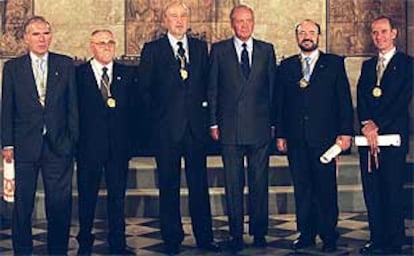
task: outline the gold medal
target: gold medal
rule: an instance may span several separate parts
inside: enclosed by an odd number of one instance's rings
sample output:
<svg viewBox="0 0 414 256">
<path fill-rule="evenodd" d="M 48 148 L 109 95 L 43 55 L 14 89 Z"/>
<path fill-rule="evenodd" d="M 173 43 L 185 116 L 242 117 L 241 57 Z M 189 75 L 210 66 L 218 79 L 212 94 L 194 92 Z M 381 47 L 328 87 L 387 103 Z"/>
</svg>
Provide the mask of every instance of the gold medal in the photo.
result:
<svg viewBox="0 0 414 256">
<path fill-rule="evenodd" d="M 113 108 L 117 107 L 116 106 L 116 100 L 113 98 L 111 97 L 107 99 L 107 103 L 108 107 Z"/>
<path fill-rule="evenodd" d="M 182 80 L 186 80 L 188 78 L 188 74 L 187 70 L 186 70 L 182 68 L 180 69 L 180 73 Z"/>
<path fill-rule="evenodd" d="M 299 82 L 300 89 L 301 88 L 305 88 L 309 86 L 309 82 L 304 78 L 302 78 Z"/>
<path fill-rule="evenodd" d="M 374 89 L 373 87 L 372 94 L 373 96 L 377 98 L 381 97 L 382 95 L 382 89 L 379 87 L 375 87 Z"/>
</svg>

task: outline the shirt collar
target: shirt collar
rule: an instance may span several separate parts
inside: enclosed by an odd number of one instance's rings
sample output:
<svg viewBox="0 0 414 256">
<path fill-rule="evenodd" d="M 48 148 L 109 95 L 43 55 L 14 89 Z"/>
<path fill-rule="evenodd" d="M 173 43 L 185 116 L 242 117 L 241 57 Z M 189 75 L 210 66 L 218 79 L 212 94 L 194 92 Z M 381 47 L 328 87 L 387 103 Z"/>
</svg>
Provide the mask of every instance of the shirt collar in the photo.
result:
<svg viewBox="0 0 414 256">
<path fill-rule="evenodd" d="M 108 73 L 111 73 L 113 68 L 113 62 L 112 60 L 109 64 L 105 65 L 102 64 L 95 59 L 94 58 L 92 59 L 91 60 L 92 67 L 96 68 L 99 73 L 102 73 L 102 68 L 104 67 L 108 68 Z"/>
<path fill-rule="evenodd" d="M 251 37 L 246 41 L 244 42 L 237 37 L 235 36 L 233 40 L 234 44 L 235 44 L 236 48 L 240 48 L 244 47 L 241 45 L 244 43 L 246 43 L 247 47 L 246 46 L 247 50 L 249 50 L 253 49 L 253 38 Z"/>
<path fill-rule="evenodd" d="M 389 62 L 396 52 L 396 47 L 392 48 L 391 50 L 384 54 L 380 53 L 379 54 L 379 58 L 384 58 L 384 62 L 387 63 Z"/>
<path fill-rule="evenodd" d="M 179 49 L 178 48 L 177 42 L 181 42 L 183 43 L 183 47 L 184 49 L 188 49 L 188 39 L 185 33 L 183 37 L 181 40 L 176 39 L 173 35 L 168 32 L 167 31 L 167 36 L 170 44 L 174 49 L 175 51 Z"/>
<path fill-rule="evenodd" d="M 316 49 L 315 50 L 311 52 L 311 54 L 307 56 L 303 54 L 303 52 L 300 53 L 301 58 L 303 61 L 306 57 L 310 57 L 310 62 L 312 62 L 318 58 L 319 56 L 319 51 L 320 50 Z"/>
<path fill-rule="evenodd" d="M 47 51 L 44 55 L 40 57 L 35 54 L 32 52 L 29 53 L 29 54 L 32 62 L 35 63 L 37 59 L 38 60 L 43 59 L 47 64 L 48 57 L 48 53 Z"/>
</svg>

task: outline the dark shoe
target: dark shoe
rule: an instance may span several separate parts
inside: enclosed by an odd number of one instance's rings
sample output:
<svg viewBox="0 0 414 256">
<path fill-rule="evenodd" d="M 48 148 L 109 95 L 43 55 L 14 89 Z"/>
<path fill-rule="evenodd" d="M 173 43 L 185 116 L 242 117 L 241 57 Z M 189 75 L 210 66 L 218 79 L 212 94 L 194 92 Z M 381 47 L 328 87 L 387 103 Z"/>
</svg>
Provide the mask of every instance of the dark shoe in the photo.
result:
<svg viewBox="0 0 414 256">
<path fill-rule="evenodd" d="M 302 249 L 314 246 L 315 244 L 315 240 L 313 239 L 308 239 L 300 238 L 299 236 L 299 238 L 292 242 L 291 247 L 294 250 Z"/>
<path fill-rule="evenodd" d="M 253 246 L 259 248 L 263 248 L 267 246 L 267 242 L 264 236 L 256 236 L 254 237 Z"/>
<path fill-rule="evenodd" d="M 206 251 L 215 252 L 220 252 L 221 250 L 220 246 L 219 245 L 219 244 L 214 241 L 212 241 L 210 242 L 198 244 L 197 245 L 198 248 Z"/>
<path fill-rule="evenodd" d="M 79 248 L 77 254 L 78 255 L 86 255 L 84 256 L 91 255 L 92 253 L 92 248 L 94 243 L 95 237 L 95 235 L 94 234 L 90 234 L 84 235 L 78 234 L 76 238 L 78 242 L 79 246 Z"/>
<path fill-rule="evenodd" d="M 402 254 L 402 250 L 401 246 L 393 246 L 385 248 L 384 253 L 386 254 L 395 255 Z"/>
<path fill-rule="evenodd" d="M 322 248 L 322 252 L 330 253 L 336 251 L 337 249 L 336 243 L 334 242 L 324 242 Z"/>
<path fill-rule="evenodd" d="M 373 242 L 368 242 L 360 249 L 360 253 L 364 255 L 380 254 L 384 254 L 385 252 L 383 248 L 379 245 Z"/>
<path fill-rule="evenodd" d="M 242 238 L 234 238 L 230 240 L 228 244 L 229 248 L 233 254 L 240 251 L 244 249 L 244 243 Z"/>
<path fill-rule="evenodd" d="M 80 247 L 77 252 L 77 255 L 82 256 L 88 256 L 92 254 L 92 248 L 90 247 Z"/>
<path fill-rule="evenodd" d="M 121 249 L 117 248 L 110 248 L 110 254 L 113 255 L 136 255 L 136 253 L 132 250 L 124 248 Z"/>
<path fill-rule="evenodd" d="M 179 254 L 180 250 L 180 244 L 166 244 L 165 247 L 165 253 L 168 255 L 172 255 Z"/>
</svg>

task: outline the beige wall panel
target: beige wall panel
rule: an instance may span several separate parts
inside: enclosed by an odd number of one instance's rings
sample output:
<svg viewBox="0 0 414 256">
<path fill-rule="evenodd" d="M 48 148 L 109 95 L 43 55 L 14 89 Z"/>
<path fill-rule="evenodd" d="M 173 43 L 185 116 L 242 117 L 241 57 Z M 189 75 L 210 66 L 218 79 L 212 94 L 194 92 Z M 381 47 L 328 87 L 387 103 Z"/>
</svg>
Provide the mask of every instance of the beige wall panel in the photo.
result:
<svg viewBox="0 0 414 256">
<path fill-rule="evenodd" d="M 72 56 L 85 57 L 89 56 L 88 47 L 89 36 L 92 31 L 98 28 L 105 28 L 110 29 L 116 34 L 118 46 L 117 56 L 125 54 L 125 45 L 124 41 L 125 33 L 124 25 L 125 9 L 124 0 L 75 0 L 67 1 L 45 0 L 35 0 L 35 14 L 45 16 L 51 22 L 54 34 L 54 40 L 51 48 L 56 51 L 64 53 Z"/>
<path fill-rule="evenodd" d="M 275 46 L 278 58 L 287 57 L 298 52 L 298 48 L 296 42 L 294 30 L 296 24 L 306 18 L 312 19 L 321 24 L 323 35 L 325 34 L 326 14 L 326 0 L 274 0 L 270 1 L 266 0 L 251 0 L 249 1 L 240 1 L 252 7 L 255 11 L 256 26 L 255 37 L 272 42 Z M 319 47 L 324 50 L 326 44 L 325 39 L 323 36 Z"/>
</svg>

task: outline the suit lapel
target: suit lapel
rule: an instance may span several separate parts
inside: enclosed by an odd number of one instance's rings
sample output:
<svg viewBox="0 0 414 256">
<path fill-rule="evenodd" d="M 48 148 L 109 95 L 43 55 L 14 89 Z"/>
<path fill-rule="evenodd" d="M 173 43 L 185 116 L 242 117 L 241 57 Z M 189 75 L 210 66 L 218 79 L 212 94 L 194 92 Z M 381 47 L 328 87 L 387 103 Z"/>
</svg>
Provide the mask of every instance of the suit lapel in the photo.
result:
<svg viewBox="0 0 414 256">
<path fill-rule="evenodd" d="M 390 60 L 385 70 L 384 71 L 381 81 L 381 84 L 383 80 L 391 75 L 392 75 L 393 71 L 396 71 L 398 67 L 397 68 L 399 58 L 399 54 L 397 51 L 392 58 Z"/>
<path fill-rule="evenodd" d="M 123 78 L 123 73 L 122 75 L 119 71 L 118 64 L 115 62 L 114 61 L 113 68 L 112 81 L 110 89 L 111 90 L 111 94 L 115 97 L 116 97 L 119 86 L 121 86 L 121 82 Z"/>
<path fill-rule="evenodd" d="M 312 84 L 312 81 L 316 78 L 314 77 L 318 77 L 318 73 L 323 72 L 327 65 L 325 55 L 324 53 L 320 51 L 319 53 L 319 57 L 316 63 L 315 64 L 314 68 L 311 75 L 310 81 Z"/>
<path fill-rule="evenodd" d="M 50 101 L 55 94 L 54 91 L 57 89 L 59 77 L 62 75 L 60 71 L 60 67 L 58 62 L 55 57 L 52 53 L 49 53 L 48 58 L 47 78 L 46 91 L 46 101 L 45 106 L 47 106 Z"/>
<path fill-rule="evenodd" d="M 169 42 L 168 37 L 165 35 L 160 41 L 161 47 L 159 48 L 161 52 L 161 56 L 165 56 L 165 60 L 169 66 L 173 66 L 178 65 L 176 59 L 175 54 L 174 56 L 174 51 L 172 47 Z"/>
<path fill-rule="evenodd" d="M 98 82 L 95 76 L 95 74 L 92 67 L 92 62 L 91 64 L 90 60 L 85 71 L 85 77 L 81 79 L 88 79 L 85 84 L 87 86 L 91 86 L 93 91 L 95 95 L 101 97 L 101 94 L 98 87 Z"/>
<path fill-rule="evenodd" d="M 21 70 L 22 74 L 22 78 L 26 80 L 27 81 L 23 81 L 23 84 L 27 84 L 28 85 L 28 89 L 31 96 L 34 100 L 38 102 L 38 98 L 39 98 L 38 94 L 37 87 L 34 76 L 34 74 L 31 62 L 30 56 L 28 53 L 23 60 L 23 66 Z"/>
<path fill-rule="evenodd" d="M 191 75 L 192 75 L 194 71 L 194 65 L 193 67 L 192 63 L 200 63 L 198 59 L 198 49 L 196 49 L 196 45 L 194 43 L 193 39 L 189 37 L 187 37 L 189 50 L 188 54 L 189 58 L 188 66 L 189 76 L 190 79 L 188 81 L 190 85 L 191 81 Z"/>
<path fill-rule="evenodd" d="M 248 81 L 251 81 L 259 70 L 259 61 L 264 60 L 265 58 L 263 51 L 259 44 L 258 44 L 256 40 L 253 39 L 253 51 L 251 63 L 251 70 L 248 79 Z M 241 71 L 241 66 L 240 69 Z"/>
</svg>

